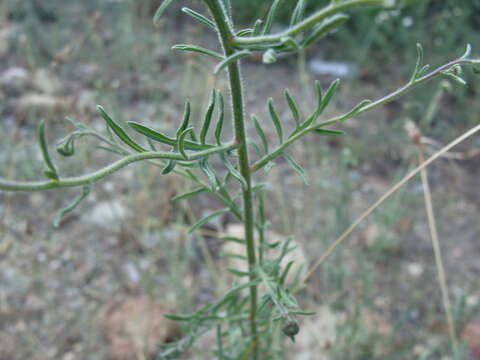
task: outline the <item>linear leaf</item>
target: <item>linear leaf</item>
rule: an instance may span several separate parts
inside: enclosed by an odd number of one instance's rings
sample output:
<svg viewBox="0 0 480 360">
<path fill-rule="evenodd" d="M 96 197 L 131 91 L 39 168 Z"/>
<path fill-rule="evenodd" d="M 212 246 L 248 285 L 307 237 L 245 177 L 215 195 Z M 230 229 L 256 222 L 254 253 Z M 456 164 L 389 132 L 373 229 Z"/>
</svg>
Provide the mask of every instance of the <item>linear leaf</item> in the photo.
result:
<svg viewBox="0 0 480 360">
<path fill-rule="evenodd" d="M 188 127 L 190 119 L 191 111 L 191 106 L 189 101 L 187 100 L 185 103 L 183 115 L 183 119 L 181 124 L 176 133 L 176 138 L 178 138 L 181 132 L 183 132 Z"/>
<path fill-rule="evenodd" d="M 37 131 L 38 142 L 40 146 L 43 158 L 46 166 L 47 166 L 47 170 L 44 171 L 44 174 L 51 179 L 58 180 L 58 172 L 55 165 L 52 160 L 50 156 L 47 144 L 45 132 L 45 120 L 42 119 L 39 123 Z"/>
<path fill-rule="evenodd" d="M 244 50 L 236 52 L 223 60 L 215 67 L 214 73 L 217 74 L 222 71 L 226 67 L 242 58 L 248 56 L 252 54 L 251 51 L 247 50 Z"/>
<path fill-rule="evenodd" d="M 154 24 L 158 24 L 160 18 L 165 11 L 168 6 L 174 1 L 172 0 L 164 0 L 160 6 L 157 9 L 155 13 L 153 18 L 153 22 Z"/>
<path fill-rule="evenodd" d="M 189 8 L 185 7 L 184 7 L 180 10 L 190 16 L 214 30 L 216 30 L 216 27 L 213 21 L 212 21 L 205 16 Z"/>
<path fill-rule="evenodd" d="M 126 123 L 134 129 L 134 130 L 151 139 L 174 147 L 177 142 L 176 139 L 169 137 L 165 135 L 142 124 L 135 122 L 131 121 Z M 203 144 L 205 145 L 185 140 L 185 148 L 191 150 L 202 150 L 211 149 L 212 145 Z"/>
<path fill-rule="evenodd" d="M 212 219 L 229 211 L 229 208 L 224 208 L 215 211 L 204 217 L 196 222 L 190 227 L 189 231 L 190 233 L 196 230 L 201 227 L 207 223 Z"/>
<path fill-rule="evenodd" d="M 241 271 L 236 269 L 230 268 L 226 268 L 227 271 L 234 275 L 241 277 L 245 277 L 250 275 L 250 272 Z"/>
<path fill-rule="evenodd" d="M 189 198 L 197 195 L 206 191 L 208 190 L 204 187 L 199 187 L 195 189 L 178 195 L 172 198 L 172 201 L 176 201 Z"/>
<path fill-rule="evenodd" d="M 221 145 L 221 136 L 224 122 L 225 114 L 225 110 L 224 99 L 222 94 L 219 90 L 218 94 L 219 108 L 219 117 L 216 126 L 215 131 L 215 135 L 216 141 L 218 145 Z"/>
<path fill-rule="evenodd" d="M 173 171 L 177 163 L 177 161 L 175 160 L 169 160 L 169 161 L 166 166 L 162 171 L 162 174 L 165 175 Z"/>
<path fill-rule="evenodd" d="M 309 185 L 309 180 L 303 168 L 296 162 L 294 158 L 287 153 L 282 153 L 283 156 L 287 162 L 297 173 L 302 179 L 305 184 L 305 185 Z"/>
<path fill-rule="evenodd" d="M 206 137 L 210 126 L 212 117 L 216 102 L 216 92 L 217 91 L 213 90 L 211 95 L 209 104 L 207 108 L 206 114 L 204 120 L 201 130 L 200 135 L 200 140 L 201 144 L 205 145 L 206 141 Z"/>
<path fill-rule="evenodd" d="M 262 32 L 263 35 L 269 34 L 271 30 L 273 23 L 273 21 L 276 15 L 279 6 L 282 0 L 274 0 L 274 1 L 268 12 L 264 28 Z"/>
<path fill-rule="evenodd" d="M 248 36 L 253 35 L 254 29 L 250 28 L 246 28 L 246 29 L 239 30 L 235 35 L 238 37 L 244 36 Z"/>
<path fill-rule="evenodd" d="M 74 210 L 80 203 L 83 199 L 87 197 L 90 192 L 91 188 L 91 185 L 84 185 L 83 188 L 82 193 L 75 197 L 73 201 L 68 205 L 58 210 L 53 217 L 53 224 L 54 228 L 58 228 L 60 225 L 62 218 L 68 213 Z"/>
<path fill-rule="evenodd" d="M 319 135 L 332 136 L 340 136 L 345 134 L 345 132 L 340 130 L 326 129 L 318 128 L 320 129 L 315 129 L 314 132 Z"/>
<path fill-rule="evenodd" d="M 278 136 L 281 144 L 282 142 L 283 144 L 283 130 L 278 116 L 273 104 L 273 99 L 269 97 L 268 103 L 268 107 L 271 119 L 274 124 Z"/>
<path fill-rule="evenodd" d="M 256 36 L 260 34 L 261 32 L 261 26 L 263 22 L 261 19 L 257 19 L 254 24 L 252 36 Z"/>
<path fill-rule="evenodd" d="M 305 5 L 306 1 L 304 0 L 299 0 L 292 14 L 290 25 L 292 26 L 301 21 L 304 15 L 305 9 Z"/>
<path fill-rule="evenodd" d="M 292 266 L 294 262 L 292 259 L 291 261 L 289 261 L 287 265 L 283 271 L 281 277 L 280 275 L 280 279 L 279 284 L 282 285 L 285 283 L 285 280 L 288 274 L 288 273 Z"/>
<path fill-rule="evenodd" d="M 194 52 L 213 57 L 219 59 L 224 59 L 223 55 L 217 52 L 201 47 L 192 45 L 184 44 L 177 44 L 172 47 L 173 50 L 187 51 Z"/>
<path fill-rule="evenodd" d="M 189 127 L 181 132 L 178 138 L 178 147 L 179 151 L 185 159 L 188 159 L 188 155 L 185 151 L 185 138 L 188 133 L 193 131 L 193 127 Z"/>
<path fill-rule="evenodd" d="M 223 239 L 221 240 L 228 241 L 229 241 L 241 244 L 245 244 L 246 242 L 245 240 L 240 238 L 230 236 L 226 236 L 221 238 Z"/>
<path fill-rule="evenodd" d="M 301 45 L 305 48 L 312 44 L 312 43 L 316 41 L 341 24 L 351 18 L 347 15 L 339 13 L 332 16 L 326 19 L 320 24 L 316 27 L 313 30 L 303 41 Z"/>
<path fill-rule="evenodd" d="M 216 176 L 214 172 L 209 165 L 207 159 L 205 158 L 199 161 L 199 165 L 201 169 L 205 174 L 208 178 L 211 186 L 212 191 L 216 191 L 218 187 L 218 181 Z"/>
<path fill-rule="evenodd" d="M 289 107 L 292 113 L 292 115 L 297 126 L 301 125 L 300 124 L 300 115 L 295 101 L 292 97 L 288 89 L 285 89 L 284 94 Z"/>
<path fill-rule="evenodd" d="M 120 125 L 116 123 L 110 115 L 106 112 L 102 106 L 98 105 L 97 109 L 108 125 L 112 130 L 122 141 L 133 149 L 138 152 L 147 152 L 147 150 L 138 144 L 132 139 L 130 137 Z"/>
<path fill-rule="evenodd" d="M 318 116 L 322 113 L 329 103 L 332 97 L 338 88 L 338 87 L 340 83 L 340 79 L 335 79 L 330 85 L 325 94 L 321 100 L 321 102 L 320 106 L 317 111 L 317 116 Z"/>
<path fill-rule="evenodd" d="M 252 115 L 252 117 L 256 131 L 260 138 L 262 142 L 262 143 L 265 153 L 268 153 L 269 151 L 267 138 L 256 116 L 254 115 Z"/>
<path fill-rule="evenodd" d="M 247 183 L 245 179 L 242 175 L 229 161 L 224 153 L 223 152 L 220 156 L 224 164 L 233 177 L 237 179 L 241 184 L 243 189 L 247 189 Z"/>
</svg>

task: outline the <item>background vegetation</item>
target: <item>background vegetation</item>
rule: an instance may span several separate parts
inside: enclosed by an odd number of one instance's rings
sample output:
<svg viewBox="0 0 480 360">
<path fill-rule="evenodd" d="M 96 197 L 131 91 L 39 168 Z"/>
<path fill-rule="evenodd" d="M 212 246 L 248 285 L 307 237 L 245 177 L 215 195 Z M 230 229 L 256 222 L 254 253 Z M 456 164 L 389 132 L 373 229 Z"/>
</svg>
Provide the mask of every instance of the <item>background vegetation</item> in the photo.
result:
<svg viewBox="0 0 480 360">
<path fill-rule="evenodd" d="M 0 194 L 0 359 L 85 359 L 106 359 L 114 355 L 120 341 L 141 358 L 138 352 L 150 353 L 150 346 L 143 343 L 139 350 L 134 343 L 115 337 L 124 322 L 111 320 L 116 308 L 139 318 L 154 306 L 158 313 L 185 310 L 208 302 L 221 292 L 219 233 L 232 231 L 232 218 L 211 224 L 202 234 L 190 236 L 185 231 L 198 215 L 219 207 L 208 195 L 198 204 L 176 204 L 170 198 L 186 189 L 182 179 L 161 178 L 157 169 L 138 164 L 97 185 L 90 199 L 54 232 L 49 222 L 55 211 L 77 194 L 69 191 L 44 194 Z M 25 1 L 3 0 L 0 6 L 0 176 L 32 180 L 42 163 L 29 155 L 37 152 L 34 133 L 40 118 L 49 121 L 49 139 L 54 142 L 70 129 L 64 115 L 93 127 L 104 126 L 94 109 L 97 102 L 115 110 L 116 119 L 141 121 L 163 130 L 174 128 L 185 96 L 200 110 L 209 102 L 205 84 L 225 88 L 223 81 L 210 75 L 212 64 L 209 59 L 170 53 L 170 45 L 194 39 L 208 45 L 215 41 L 173 8 L 170 17 L 155 28 L 150 21 L 158 1 Z M 302 307 L 318 313 L 306 321 L 295 345 L 286 346 L 286 359 L 440 359 L 448 354 L 449 345 L 419 182 L 414 182 L 386 204 L 315 275 L 301 297 Z M 314 261 L 357 215 L 416 163 L 415 149 L 402 129 L 407 118 L 413 119 L 433 144 L 446 142 L 480 120 L 479 79 L 468 75 L 469 84 L 452 92 L 446 83 L 428 85 L 372 114 L 345 124 L 348 136 L 323 143 L 313 137 L 292 150 L 311 176 L 308 188 L 284 163 L 278 162 L 269 175 L 273 185 L 269 190 L 271 228 L 279 236 L 294 234 L 308 262 Z M 326 85 L 335 75 L 312 72 L 315 59 L 346 65 L 349 70 L 329 115 L 349 108 L 361 98 L 375 98 L 407 80 L 415 63 L 415 42 L 423 43 L 427 61 L 434 66 L 461 54 L 467 42 L 479 51 L 480 0 L 411 0 L 400 4 L 399 10 L 359 10 L 348 24 L 309 51 L 304 59 L 286 58 L 269 67 L 253 60 L 246 62 L 245 83 L 254 89 L 247 97 L 248 111 L 266 119 L 265 101 L 270 95 L 279 100 L 286 86 L 305 94 L 300 101 L 305 109 L 312 108 L 314 79 Z M 480 326 L 479 233 L 478 157 L 468 157 L 466 150 L 480 147 L 478 136 L 456 158 L 439 161 L 429 169 L 457 324 L 466 358 L 480 358 L 478 330 Z M 94 143 L 84 140 L 75 164 L 58 161 L 69 175 L 104 164 L 113 155 L 91 150 Z M 232 0 L 240 22 L 249 23 L 267 10 L 270 1 Z M 173 329 L 167 334 L 157 334 L 162 341 L 171 340 L 181 329 Z M 312 10 L 325 4 L 310 0 Z M 208 351 L 208 337 L 199 350 Z M 197 6 L 195 1 L 187 1 L 179 5 Z"/>
</svg>

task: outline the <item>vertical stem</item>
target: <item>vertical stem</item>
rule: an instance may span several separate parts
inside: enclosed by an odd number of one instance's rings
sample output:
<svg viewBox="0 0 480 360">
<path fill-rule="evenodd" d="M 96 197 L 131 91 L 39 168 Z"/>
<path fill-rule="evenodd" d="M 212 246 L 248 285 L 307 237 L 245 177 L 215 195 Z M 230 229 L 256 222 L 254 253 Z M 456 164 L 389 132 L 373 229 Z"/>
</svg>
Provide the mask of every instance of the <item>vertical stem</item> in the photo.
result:
<svg viewBox="0 0 480 360">
<path fill-rule="evenodd" d="M 245 180 L 247 185 L 243 190 L 244 220 L 245 238 L 247 246 L 247 254 L 251 281 L 256 279 L 255 269 L 256 261 L 254 234 L 253 199 L 251 185 L 251 171 L 249 165 L 247 143 L 247 139 L 245 128 L 243 93 L 239 62 L 235 61 L 228 66 L 229 83 L 230 87 L 235 135 L 236 140 L 239 144 L 238 153 L 239 154 L 238 163 L 241 173 Z M 216 24 L 224 51 L 226 58 L 236 52 L 232 45 L 232 40 L 234 36 L 231 22 L 224 6 L 221 0 L 204 0 L 210 11 Z M 253 359 L 258 359 L 258 338 L 256 318 L 257 302 L 257 285 L 250 286 L 250 320 L 251 334 L 253 341 Z"/>
</svg>

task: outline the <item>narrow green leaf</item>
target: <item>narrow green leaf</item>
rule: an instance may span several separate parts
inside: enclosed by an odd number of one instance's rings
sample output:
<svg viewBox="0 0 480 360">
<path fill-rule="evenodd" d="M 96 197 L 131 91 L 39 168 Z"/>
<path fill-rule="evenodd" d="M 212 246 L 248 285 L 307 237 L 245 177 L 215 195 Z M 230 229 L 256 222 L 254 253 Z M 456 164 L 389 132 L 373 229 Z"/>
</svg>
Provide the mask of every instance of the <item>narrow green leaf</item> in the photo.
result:
<svg viewBox="0 0 480 360">
<path fill-rule="evenodd" d="M 252 115 L 252 117 L 256 131 L 260 138 L 261 139 L 265 154 L 269 152 L 269 150 L 267 138 L 256 116 L 254 115 Z"/>
<path fill-rule="evenodd" d="M 242 175 L 230 162 L 227 158 L 225 154 L 221 153 L 220 156 L 224 164 L 233 177 L 238 180 L 241 184 L 243 189 L 247 189 L 247 183 L 245 179 Z"/>
<path fill-rule="evenodd" d="M 363 109 L 363 108 L 373 102 L 372 101 L 367 99 L 366 99 L 364 100 L 363 100 L 359 103 L 350 111 L 342 117 L 339 121 L 348 119 L 354 116 Z"/>
<path fill-rule="evenodd" d="M 179 151 L 184 158 L 184 159 L 188 159 L 188 155 L 185 151 L 185 138 L 188 133 L 193 131 L 193 127 L 189 127 L 181 132 L 178 138 L 178 147 Z"/>
<path fill-rule="evenodd" d="M 288 274 L 288 273 L 292 266 L 294 262 L 292 259 L 291 262 L 290 260 L 281 275 L 280 278 L 279 284 L 282 285 L 285 283 L 285 280 Z"/>
<path fill-rule="evenodd" d="M 301 21 L 304 15 L 306 2 L 305 0 L 299 0 L 292 14 L 291 20 L 290 22 L 290 26 L 292 26 L 296 24 Z"/>
<path fill-rule="evenodd" d="M 320 129 L 315 129 L 314 132 L 319 135 L 332 136 L 340 136 L 345 134 L 345 132 L 340 130 L 326 129 L 318 128 Z"/>
<path fill-rule="evenodd" d="M 228 241 L 229 241 L 241 244 L 246 244 L 246 241 L 243 239 L 235 237 L 230 236 L 226 236 L 221 238 L 223 239 L 221 240 Z"/>
<path fill-rule="evenodd" d="M 421 44 L 417 42 L 416 46 L 417 54 L 417 58 L 416 63 L 412 76 L 411 81 L 412 81 L 416 80 L 419 76 L 419 72 L 423 64 L 423 48 Z"/>
<path fill-rule="evenodd" d="M 304 49 L 325 35 L 336 27 L 348 20 L 350 17 L 344 14 L 338 13 L 326 19 L 321 23 L 313 29 L 309 36 L 304 39 L 301 44 Z"/>
<path fill-rule="evenodd" d="M 283 130 L 278 116 L 273 104 L 273 99 L 269 97 L 268 103 L 268 107 L 271 119 L 274 124 L 280 143 L 283 143 Z"/>
<path fill-rule="evenodd" d="M 212 21 L 203 15 L 189 8 L 185 7 L 184 6 L 181 10 L 188 15 L 192 17 L 202 23 L 206 25 L 212 29 L 216 31 L 216 27 L 213 21 Z"/>
<path fill-rule="evenodd" d="M 102 106 L 98 105 L 97 109 L 108 125 L 112 130 L 123 142 L 134 150 L 138 152 L 147 152 L 147 150 L 138 144 L 132 139 L 130 137 L 120 125 L 116 123 L 110 115 L 106 112 Z"/>
<path fill-rule="evenodd" d="M 225 110 L 224 99 L 222 93 L 219 91 L 217 92 L 219 104 L 219 117 L 216 125 L 215 132 L 215 138 L 218 145 L 221 145 L 221 138 L 223 127 L 225 115 Z"/>
<path fill-rule="evenodd" d="M 175 146 L 177 142 L 176 139 L 169 137 L 165 135 L 142 124 L 135 122 L 131 121 L 126 123 L 134 130 L 151 139 L 171 146 Z M 212 145 L 203 144 L 205 145 L 185 140 L 185 148 L 191 150 L 202 150 L 211 149 Z"/>
<path fill-rule="evenodd" d="M 200 134 L 200 140 L 201 144 L 205 145 L 206 141 L 206 137 L 209 129 L 210 127 L 212 117 L 216 102 L 216 92 L 217 91 L 213 90 L 211 95 L 210 100 L 202 126 Z"/>
<path fill-rule="evenodd" d="M 214 218 L 225 213 L 229 211 L 229 208 L 224 208 L 215 211 L 199 220 L 192 225 L 189 230 L 190 233 L 193 232 L 201 227 L 207 223 Z"/>
<path fill-rule="evenodd" d="M 58 180 L 58 172 L 55 165 L 52 160 L 50 156 L 47 144 L 45 132 L 45 120 L 42 119 L 39 123 L 37 131 L 38 144 L 39 143 L 44 161 L 47 168 L 44 172 L 45 175 L 51 179 Z"/>
<path fill-rule="evenodd" d="M 311 316 L 316 314 L 316 312 L 311 312 L 298 310 L 294 310 L 289 313 L 293 315 L 307 316 Z"/>
<path fill-rule="evenodd" d="M 197 195 L 206 191 L 207 191 L 207 188 L 203 187 L 198 187 L 193 190 L 177 195 L 171 199 L 173 200 L 171 201 L 178 201 L 184 199 L 185 199 L 196 196 Z"/>
<path fill-rule="evenodd" d="M 169 160 L 169 161 L 166 166 L 162 171 L 162 174 L 165 175 L 173 171 L 177 163 L 177 161 L 175 160 Z"/>
<path fill-rule="evenodd" d="M 295 101 L 292 97 L 288 89 L 285 89 L 284 94 L 289 107 L 291 111 L 292 115 L 297 127 L 300 125 L 300 115 Z"/>
<path fill-rule="evenodd" d="M 176 133 L 176 138 L 178 138 L 180 134 L 181 133 L 186 129 L 187 129 L 189 124 L 191 112 L 191 106 L 189 101 L 187 100 L 185 103 L 183 115 L 183 119 L 181 124 Z"/>
<path fill-rule="evenodd" d="M 245 277 L 250 276 L 250 274 L 249 272 L 241 271 L 236 269 L 230 268 L 226 268 L 227 271 L 234 275 L 241 277 Z"/>
<path fill-rule="evenodd" d="M 171 320 L 178 321 L 190 321 L 198 317 L 198 314 L 196 313 L 192 313 L 194 314 L 179 315 L 181 314 L 163 314 L 164 317 Z"/>
<path fill-rule="evenodd" d="M 250 36 L 253 35 L 254 29 L 250 28 L 246 28 L 246 29 L 239 30 L 235 35 L 238 37 L 246 36 Z"/>
<path fill-rule="evenodd" d="M 261 26 L 263 22 L 261 19 L 257 19 L 254 24 L 252 36 L 255 36 L 260 35 L 261 31 Z"/>
<path fill-rule="evenodd" d="M 209 165 L 208 162 L 206 158 L 203 159 L 199 161 L 199 165 L 201 169 L 205 174 L 208 178 L 211 186 L 212 191 L 214 192 L 217 190 L 218 186 L 218 181 L 216 176 L 214 172 Z"/>
<path fill-rule="evenodd" d="M 213 57 L 219 59 L 223 60 L 224 56 L 221 54 L 217 52 L 201 47 L 192 45 L 184 44 L 177 44 L 172 47 L 172 50 L 186 51 L 199 53 L 205 55 Z"/>
<path fill-rule="evenodd" d="M 220 72 L 228 66 L 233 63 L 244 57 L 248 56 L 252 54 L 251 51 L 247 50 L 243 50 L 234 53 L 220 62 L 215 68 L 214 73 L 217 74 Z"/>
<path fill-rule="evenodd" d="M 274 0 L 274 1 L 270 8 L 266 19 L 264 28 L 262 32 L 263 35 L 269 34 L 271 30 L 273 23 L 275 17 L 279 6 L 282 0 Z"/>
<path fill-rule="evenodd" d="M 74 210 L 80 203 L 83 199 L 87 197 L 90 192 L 91 188 L 91 185 L 84 185 L 83 188 L 82 193 L 77 196 L 70 204 L 58 210 L 53 217 L 53 224 L 54 228 L 58 228 L 60 225 L 62 218 L 68 213 Z"/>
<path fill-rule="evenodd" d="M 307 176 L 303 168 L 296 162 L 294 158 L 287 153 L 282 153 L 283 156 L 287 162 L 297 173 L 302 179 L 305 184 L 305 185 L 309 185 L 309 181 Z"/>
<path fill-rule="evenodd" d="M 328 105 L 331 99 L 338 88 L 338 87 L 340 83 L 340 79 L 335 79 L 330 85 L 325 94 L 322 98 L 320 107 L 317 110 L 317 116 L 319 116 L 324 110 Z"/>
<path fill-rule="evenodd" d="M 153 22 L 154 24 L 158 24 L 160 18 L 167 8 L 173 1 L 174 0 L 164 0 L 160 6 L 157 9 L 155 13 L 153 18 Z"/>
</svg>

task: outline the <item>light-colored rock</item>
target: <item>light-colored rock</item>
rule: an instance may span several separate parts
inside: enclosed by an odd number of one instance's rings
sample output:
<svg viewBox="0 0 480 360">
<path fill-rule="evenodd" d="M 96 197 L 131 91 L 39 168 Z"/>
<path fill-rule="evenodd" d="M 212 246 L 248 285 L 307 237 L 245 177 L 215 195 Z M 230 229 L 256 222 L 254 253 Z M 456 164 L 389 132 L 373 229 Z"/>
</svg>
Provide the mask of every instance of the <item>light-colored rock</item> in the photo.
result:
<svg viewBox="0 0 480 360">
<path fill-rule="evenodd" d="M 8 93 L 13 93 L 17 94 L 25 91 L 29 85 L 30 80 L 30 76 L 28 71 L 24 68 L 20 67 L 11 67 L 3 71 L 0 75 L 0 87 Z"/>
<path fill-rule="evenodd" d="M 119 200 L 112 201 L 105 201 L 96 203 L 95 207 L 90 211 L 84 215 L 84 221 L 98 226 L 105 227 L 109 228 L 113 226 L 117 226 L 120 222 L 125 219 L 128 213 L 127 209 L 123 203 Z"/>
<path fill-rule="evenodd" d="M 30 112 L 36 112 L 37 114 L 47 116 L 59 112 L 67 112 L 71 107 L 72 99 L 68 97 L 61 97 L 43 94 L 31 93 L 22 96 L 18 101 L 16 107 L 16 114 L 19 120 L 20 121 L 24 121 Z"/>
<path fill-rule="evenodd" d="M 165 318 L 163 314 L 169 312 L 168 306 L 157 303 L 144 296 L 135 296 L 127 299 L 121 303 L 117 303 L 113 302 L 107 305 L 103 321 L 103 325 L 106 336 L 110 344 L 110 358 L 113 360 L 127 360 L 148 358 L 154 355 L 158 349 L 159 344 L 175 336 L 178 332 L 178 328 L 175 322 Z"/>
<path fill-rule="evenodd" d="M 62 85 L 60 80 L 56 74 L 49 70 L 45 68 L 38 69 L 33 75 L 32 82 L 35 89 L 42 93 L 47 94 L 53 95 L 58 94 L 62 91 Z"/>
</svg>

